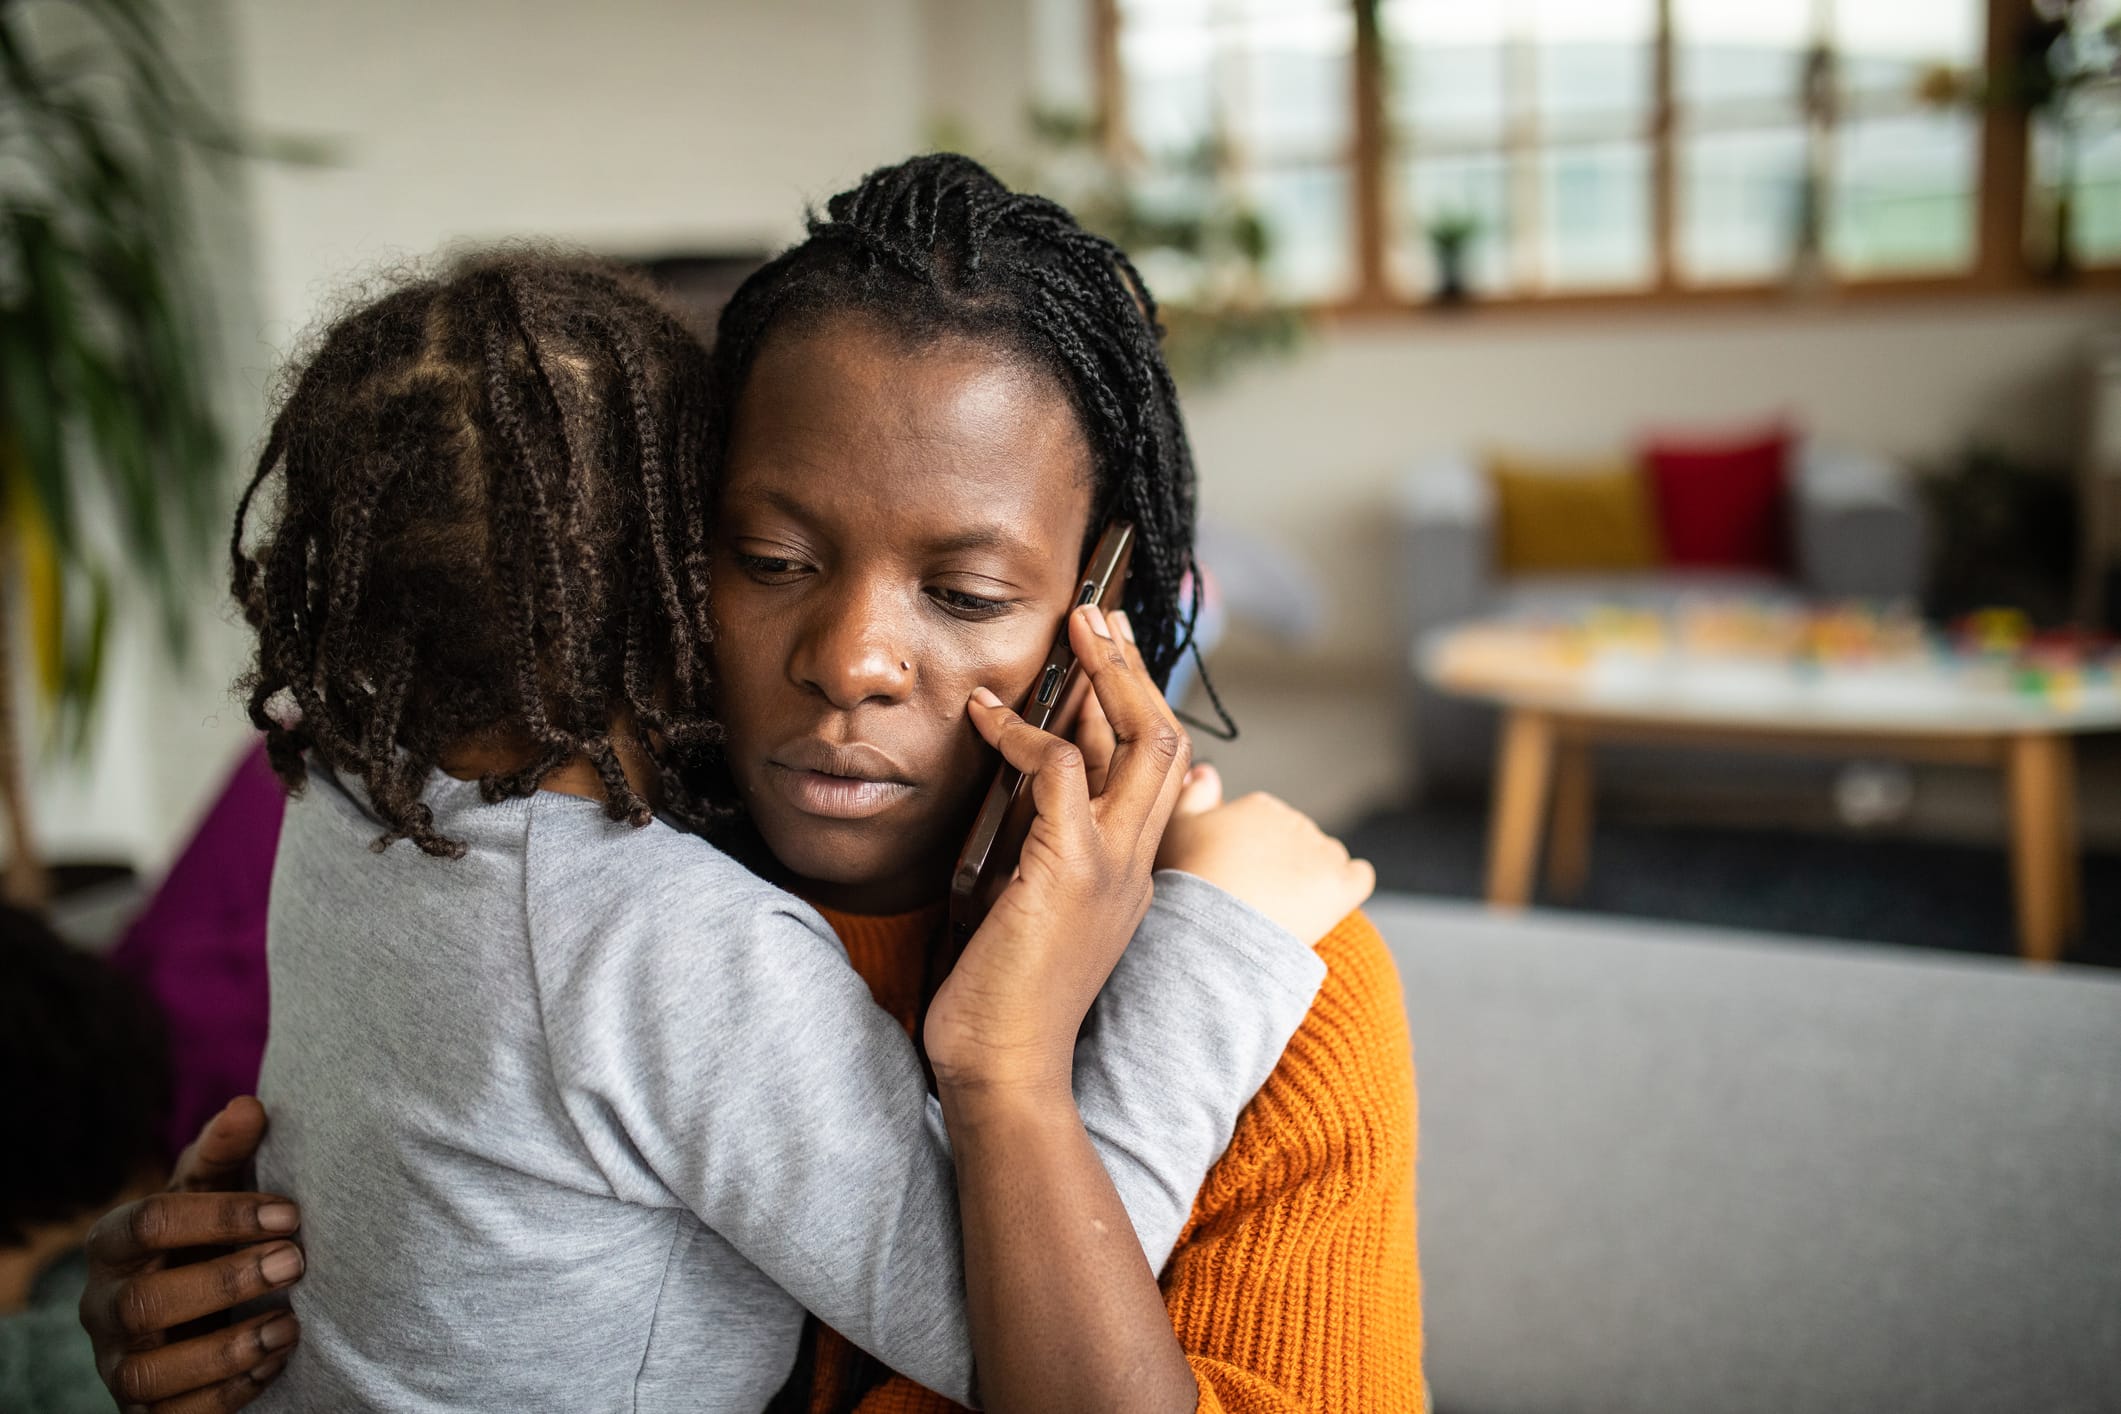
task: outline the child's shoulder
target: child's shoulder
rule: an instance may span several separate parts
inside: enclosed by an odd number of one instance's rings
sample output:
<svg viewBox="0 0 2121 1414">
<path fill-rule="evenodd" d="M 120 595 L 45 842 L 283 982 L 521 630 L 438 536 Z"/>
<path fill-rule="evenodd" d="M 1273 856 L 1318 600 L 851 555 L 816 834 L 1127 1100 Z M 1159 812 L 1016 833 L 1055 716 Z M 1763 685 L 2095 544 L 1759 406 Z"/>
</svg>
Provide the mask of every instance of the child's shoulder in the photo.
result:
<svg viewBox="0 0 2121 1414">
<path fill-rule="evenodd" d="M 641 827 L 610 819 L 596 801 L 544 792 L 534 798 L 525 854 L 526 901 L 533 929 L 549 935 L 609 937 L 612 933 L 644 929 L 662 937 L 675 933 L 706 933 L 726 943 L 780 931 L 793 923 L 830 938 L 830 930 L 808 905 L 761 877 L 714 843 L 657 819 Z"/>
</svg>

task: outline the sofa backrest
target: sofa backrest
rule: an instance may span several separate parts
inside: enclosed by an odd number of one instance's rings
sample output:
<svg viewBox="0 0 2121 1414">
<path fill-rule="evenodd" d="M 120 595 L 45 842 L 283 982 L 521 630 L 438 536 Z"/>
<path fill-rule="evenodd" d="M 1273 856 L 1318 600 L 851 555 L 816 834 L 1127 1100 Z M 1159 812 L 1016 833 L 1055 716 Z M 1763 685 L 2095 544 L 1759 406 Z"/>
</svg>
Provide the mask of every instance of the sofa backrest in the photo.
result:
<svg viewBox="0 0 2121 1414">
<path fill-rule="evenodd" d="M 1429 1378 L 1440 1414 L 1701 1414 L 2121 1410 L 2121 974 L 1628 922 L 1488 914 L 1473 906 L 1382 898 L 1370 910 L 1395 952 L 1407 998 L 1420 1088 L 1419 1220 Z"/>
</svg>

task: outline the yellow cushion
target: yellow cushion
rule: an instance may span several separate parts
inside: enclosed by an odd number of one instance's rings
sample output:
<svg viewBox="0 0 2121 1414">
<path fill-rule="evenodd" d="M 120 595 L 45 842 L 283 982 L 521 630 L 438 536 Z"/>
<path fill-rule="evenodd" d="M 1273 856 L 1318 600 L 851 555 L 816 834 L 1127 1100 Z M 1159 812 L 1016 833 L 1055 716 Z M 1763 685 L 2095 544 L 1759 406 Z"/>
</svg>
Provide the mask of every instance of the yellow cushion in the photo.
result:
<svg viewBox="0 0 2121 1414">
<path fill-rule="evenodd" d="M 1505 573 L 1646 570 L 1659 565 L 1662 555 L 1645 479 L 1636 465 L 1622 457 L 1572 461 L 1496 454 L 1488 459 L 1498 507 L 1497 559 Z"/>
</svg>

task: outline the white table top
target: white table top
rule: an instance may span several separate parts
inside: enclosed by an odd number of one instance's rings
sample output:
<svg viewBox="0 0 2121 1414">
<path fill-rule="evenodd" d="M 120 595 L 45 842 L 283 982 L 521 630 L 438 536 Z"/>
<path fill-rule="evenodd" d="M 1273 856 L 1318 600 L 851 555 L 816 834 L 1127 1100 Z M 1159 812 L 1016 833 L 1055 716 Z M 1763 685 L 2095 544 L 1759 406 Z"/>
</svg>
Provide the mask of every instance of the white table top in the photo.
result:
<svg viewBox="0 0 2121 1414">
<path fill-rule="evenodd" d="M 1505 625 L 1476 623 L 1431 633 L 1414 647 L 1414 665 L 1423 680 L 1443 691 L 1513 706 L 1542 708 L 1578 716 L 1704 727 L 1735 727 L 1844 734 L 1942 735 L 2041 732 L 2079 733 L 2121 729 L 2121 682 L 2112 671 L 2090 671 L 2042 691 L 2025 691 L 2008 666 L 1971 660 L 1916 658 L 1823 666 L 1739 655 L 1721 656 L 1674 650 L 1595 649 L 1574 661 L 1540 652 L 1530 639 L 1521 660 L 1506 652 Z"/>
</svg>

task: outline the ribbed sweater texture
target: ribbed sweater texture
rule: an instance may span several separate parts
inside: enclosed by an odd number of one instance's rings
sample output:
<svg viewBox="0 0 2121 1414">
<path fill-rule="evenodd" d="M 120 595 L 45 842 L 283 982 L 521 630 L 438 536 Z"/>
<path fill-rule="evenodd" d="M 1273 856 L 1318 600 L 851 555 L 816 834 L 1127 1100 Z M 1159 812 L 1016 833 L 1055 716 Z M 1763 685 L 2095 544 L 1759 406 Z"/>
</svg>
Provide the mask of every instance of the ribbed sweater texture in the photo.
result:
<svg viewBox="0 0 2121 1414">
<path fill-rule="evenodd" d="M 1230 1146 L 1207 1176 L 1160 1282 L 1174 1331 L 1199 1383 L 1199 1414 L 1399 1414 L 1426 1408 L 1414 1185 L 1416 1100 L 1410 1043 L 1398 975 L 1382 937 L 1359 911 L 1344 919 L 1316 945 L 1328 968 L 1326 981 L 1272 1075 L 1238 1120 Z M 821 909 L 879 1005 L 912 1030 L 919 1009 L 925 947 L 942 917 L 937 909 L 880 918 Z M 895 1374 L 856 1401 L 857 1350 L 830 1328 L 822 1328 L 815 1349 L 811 1414 L 947 1414 L 962 1407 Z"/>
</svg>

